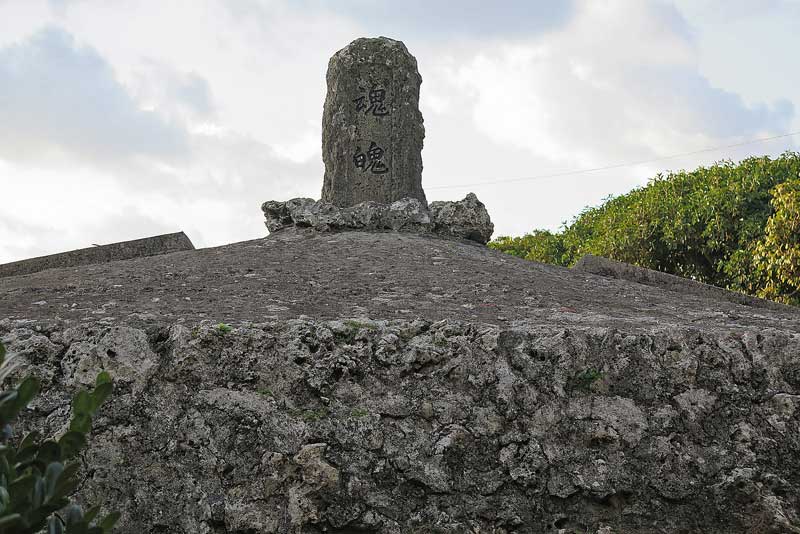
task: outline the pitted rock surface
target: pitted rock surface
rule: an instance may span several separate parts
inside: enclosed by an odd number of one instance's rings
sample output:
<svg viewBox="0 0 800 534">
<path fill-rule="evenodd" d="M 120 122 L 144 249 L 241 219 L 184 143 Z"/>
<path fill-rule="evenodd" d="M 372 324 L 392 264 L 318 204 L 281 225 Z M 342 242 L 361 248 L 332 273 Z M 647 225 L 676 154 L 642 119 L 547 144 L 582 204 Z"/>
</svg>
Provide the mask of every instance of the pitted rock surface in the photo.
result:
<svg viewBox="0 0 800 534">
<path fill-rule="evenodd" d="M 293 199 L 285 202 L 271 201 L 265 202 L 262 207 L 266 220 L 265 224 L 271 233 L 293 226 L 302 228 L 309 227 L 319 231 L 374 230 L 389 230 L 439 234 L 444 236 L 470 240 L 485 244 L 491 239 L 494 226 L 485 207 L 472 192 L 462 201 L 440 201 L 431 203 L 430 208 L 416 198 L 404 198 L 387 205 L 371 201 L 365 202 L 346 208 L 340 208 L 328 202 L 304 198 Z"/>
<path fill-rule="evenodd" d="M 474 193 L 469 193 L 465 199 L 459 202 L 443 201 L 437 201 L 430 204 L 431 217 L 434 222 L 434 232 L 455 237 L 460 237 L 483 243 L 488 243 L 494 230 L 494 226 L 484 205 L 478 199 Z"/>
<path fill-rule="evenodd" d="M 118 533 L 461 534 L 600 534 L 800 532 L 800 312 L 792 307 L 757 308 L 706 295 L 687 294 L 514 258 L 470 242 L 412 233 L 376 232 L 327 233 L 295 226 L 258 240 L 227 246 L 0 279 L 0 338 L 24 364 L 18 372 L 39 375 L 44 390 L 24 416 L 24 425 L 54 436 L 68 425 L 70 397 L 102 368 L 114 375 L 118 388 L 100 414 L 83 461 L 85 481 L 77 497 L 123 511 Z"/>
<path fill-rule="evenodd" d="M 467 241 L 443 239 L 433 234 L 394 232 L 352 232 L 328 233 L 293 226 L 261 239 L 219 247 L 71 268 L 47 270 L 29 275 L 0 278 L 0 318 L 31 319 L 63 319 L 74 323 L 129 324 L 141 321 L 195 323 L 206 319 L 231 323 L 269 319 L 291 319 L 303 315 L 318 319 L 360 316 L 389 319 L 422 318 L 431 320 L 452 319 L 501 325 L 519 321 L 556 327 L 571 325 L 609 326 L 633 330 L 670 325 L 718 331 L 734 331 L 750 327 L 800 331 L 800 310 L 788 306 L 767 310 L 700 295 L 676 293 L 649 286 L 519 259 Z"/>
<path fill-rule="evenodd" d="M 613 328 L 576 326 L 507 328 L 457 321 L 398 320 L 384 321 L 359 318 L 324 321 L 305 319 L 241 325 L 226 333 L 210 324 L 134 327 L 88 324 L 75 326 L 55 321 L 0 321 L 0 337 L 44 382 L 45 390 L 25 416 L 25 424 L 55 435 L 67 425 L 69 397 L 86 382 L 87 372 L 103 367 L 116 377 L 117 390 L 99 416 L 85 459 L 86 478 L 79 497 L 122 510 L 119 534 L 150 532 L 203 533 L 478 533 L 509 534 L 701 532 L 707 534 L 799 532 L 800 458 L 800 334 L 747 327 L 735 332 L 703 332 L 693 328 L 652 327 L 636 334 Z"/>
</svg>

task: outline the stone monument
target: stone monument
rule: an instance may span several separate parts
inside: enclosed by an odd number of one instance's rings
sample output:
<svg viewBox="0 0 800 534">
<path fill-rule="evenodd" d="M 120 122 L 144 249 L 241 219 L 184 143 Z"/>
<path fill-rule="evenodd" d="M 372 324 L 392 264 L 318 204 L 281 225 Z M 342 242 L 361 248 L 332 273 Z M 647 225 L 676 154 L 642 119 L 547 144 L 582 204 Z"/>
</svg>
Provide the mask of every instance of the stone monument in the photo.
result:
<svg viewBox="0 0 800 534">
<path fill-rule="evenodd" d="M 423 119 L 418 106 L 421 80 L 416 61 L 402 42 L 384 37 L 357 39 L 331 57 L 327 74 L 327 94 L 324 106 L 322 140 L 325 173 L 321 200 L 297 198 L 286 201 L 271 200 L 261 204 L 270 233 L 287 228 L 310 228 L 317 231 L 396 231 L 439 234 L 447 237 L 474 241 L 484 244 L 490 240 L 494 227 L 485 206 L 471 193 L 462 201 L 437 201 L 428 205 L 421 182 L 422 164 L 421 153 L 424 135 Z"/>
<path fill-rule="evenodd" d="M 388 205 L 403 198 L 414 198 L 426 205 L 425 195 L 421 184 L 422 162 L 421 153 L 424 135 L 423 119 L 418 105 L 421 80 L 416 61 L 402 42 L 384 37 L 357 39 L 330 58 L 327 74 L 327 93 L 323 114 L 322 147 L 325 170 L 322 200 L 340 207 L 349 207 L 368 200 Z"/>
</svg>

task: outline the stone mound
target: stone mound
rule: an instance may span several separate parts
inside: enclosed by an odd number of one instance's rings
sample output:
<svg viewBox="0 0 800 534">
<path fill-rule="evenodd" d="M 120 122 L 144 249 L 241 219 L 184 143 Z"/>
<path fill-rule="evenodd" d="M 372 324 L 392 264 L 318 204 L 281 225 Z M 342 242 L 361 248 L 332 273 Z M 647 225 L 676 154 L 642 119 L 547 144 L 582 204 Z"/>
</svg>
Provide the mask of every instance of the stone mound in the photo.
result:
<svg viewBox="0 0 800 534">
<path fill-rule="evenodd" d="M 123 511 L 117 532 L 348 534 L 498 534 L 796 533 L 800 532 L 800 313 L 792 308 L 764 309 L 521 260 L 467 242 L 409 233 L 377 232 L 326 233 L 294 227 L 253 242 L 84 267 L 84 272 L 62 269 L 0 280 L 0 337 L 24 364 L 17 374 L 32 372 L 42 379 L 44 391 L 25 416 L 25 425 L 55 436 L 69 423 L 69 398 L 102 368 L 114 374 L 118 389 L 101 412 L 87 450 L 80 499 Z"/>
<path fill-rule="evenodd" d="M 288 227 L 309 228 L 320 231 L 373 230 L 387 230 L 437 234 L 452 237 L 466 239 L 485 244 L 491 239 L 494 226 L 485 207 L 472 192 L 463 201 L 442 201 L 432 202 L 429 207 L 416 198 L 405 198 L 386 205 L 368 200 L 351 207 L 341 208 L 329 202 L 307 198 L 298 198 L 283 202 L 267 201 L 261 206 L 266 218 L 265 224 L 271 233 Z"/>
</svg>

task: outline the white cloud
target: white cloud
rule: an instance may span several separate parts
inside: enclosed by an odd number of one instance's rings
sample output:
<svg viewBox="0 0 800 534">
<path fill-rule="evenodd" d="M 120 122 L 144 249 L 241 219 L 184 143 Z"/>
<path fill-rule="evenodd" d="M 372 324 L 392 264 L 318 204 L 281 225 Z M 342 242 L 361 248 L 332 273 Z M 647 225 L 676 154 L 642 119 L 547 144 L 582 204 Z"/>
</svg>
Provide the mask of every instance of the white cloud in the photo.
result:
<svg viewBox="0 0 800 534">
<path fill-rule="evenodd" d="M 37 32 L 23 42 L 0 50 L 0 101 L 2 105 L 2 120 L 0 124 L 0 157 L 9 160 L 41 160 L 43 154 L 67 152 L 91 160 L 115 160 L 140 156 L 172 157 L 185 154 L 186 138 L 181 128 L 165 121 L 155 113 L 142 110 L 118 82 L 108 64 L 92 49 L 79 46 L 68 33 L 56 28 L 48 28 Z"/>
<path fill-rule="evenodd" d="M 711 86 L 698 70 L 691 31 L 677 13 L 663 4 L 635 1 L 585 2 L 570 24 L 556 32 L 528 42 L 492 46 L 452 71 L 454 87 L 474 95 L 473 115 L 477 127 L 497 143 L 521 147 L 542 158 L 571 163 L 577 168 L 659 156 L 786 130 L 794 115 L 793 105 L 786 100 L 748 107 L 737 94 Z"/>
<path fill-rule="evenodd" d="M 734 41 L 714 60 L 735 65 L 711 83 L 702 67 L 704 26 L 693 23 L 720 8 L 718 3 L 688 23 L 670 1 L 628 0 L 558 2 L 514 0 L 499 8 L 496 3 L 468 0 L 471 9 L 455 9 L 451 2 L 412 0 L 399 11 L 396 2 L 301 0 L 179 0 L 171 3 L 152 0 L 0 0 L 0 185 L 15 201 L 0 212 L 0 261 L 166 231 L 185 230 L 199 247 L 265 236 L 259 205 L 263 200 L 319 195 L 323 171 L 320 155 L 320 126 L 328 58 L 357 36 L 383 34 L 403 39 L 417 58 L 423 78 L 421 107 L 425 116 L 424 182 L 430 199 L 458 198 L 472 188 L 433 189 L 444 186 L 553 173 L 686 151 L 781 131 L 792 121 L 800 96 L 781 93 L 740 99 L 740 88 L 755 84 L 736 65 Z M 555 228 L 586 205 L 639 184 L 662 165 L 649 165 L 577 176 L 475 188 L 493 215 L 499 233 L 519 233 L 537 227 Z M 748 155 L 743 150 L 668 161 L 673 166 L 690 167 L 717 157 Z M 761 71 L 758 86 L 788 87 L 779 71 Z M 788 63 L 795 51 L 774 46 L 775 63 Z M 752 147 L 752 153 L 778 149 L 772 145 Z M 771 38 L 764 31 L 752 41 Z M 770 0 L 774 6 L 790 0 Z"/>
</svg>

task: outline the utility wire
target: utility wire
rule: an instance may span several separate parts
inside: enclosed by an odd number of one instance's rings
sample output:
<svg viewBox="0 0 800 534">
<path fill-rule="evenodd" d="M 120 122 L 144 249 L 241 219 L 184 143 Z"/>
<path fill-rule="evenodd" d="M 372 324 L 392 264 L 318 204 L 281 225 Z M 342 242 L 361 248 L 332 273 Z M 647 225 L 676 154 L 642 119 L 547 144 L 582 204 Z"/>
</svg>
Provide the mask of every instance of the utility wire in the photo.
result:
<svg viewBox="0 0 800 534">
<path fill-rule="evenodd" d="M 428 190 L 447 189 L 500 184 L 531 181 L 589 173 L 645 164 L 657 162 L 704 153 L 733 148 L 790 137 L 800 134 L 800 130 L 779 135 L 751 140 L 739 143 L 708 148 L 645 160 L 614 164 L 606 166 L 576 170 L 528 177 L 479 182 L 467 184 L 434 186 L 424 188 Z"/>
</svg>

